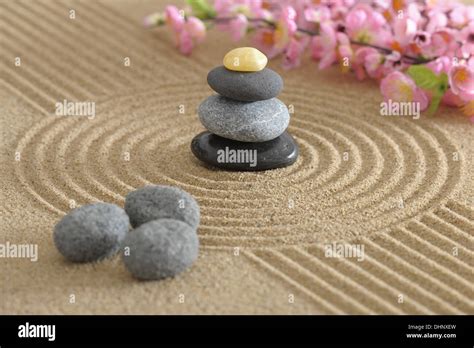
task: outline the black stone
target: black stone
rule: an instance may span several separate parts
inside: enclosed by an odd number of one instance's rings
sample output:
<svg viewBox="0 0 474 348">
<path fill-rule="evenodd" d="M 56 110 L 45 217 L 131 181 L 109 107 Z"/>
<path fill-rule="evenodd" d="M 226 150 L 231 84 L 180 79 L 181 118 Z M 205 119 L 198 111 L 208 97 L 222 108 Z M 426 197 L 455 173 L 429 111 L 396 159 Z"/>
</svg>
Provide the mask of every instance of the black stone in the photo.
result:
<svg viewBox="0 0 474 348">
<path fill-rule="evenodd" d="M 224 138 L 206 131 L 199 134 L 192 140 L 191 149 L 194 155 L 200 160 L 206 163 L 225 170 L 246 171 L 260 171 L 289 166 L 295 162 L 299 153 L 298 145 L 290 134 L 286 131 L 278 137 L 270 141 L 253 143 L 236 141 Z M 237 152 L 237 150 L 247 150 L 243 152 Z M 234 161 L 240 160 L 240 163 L 235 163 Z M 254 159 L 256 153 L 256 163 Z M 240 158 L 236 155 L 239 154 Z"/>
<path fill-rule="evenodd" d="M 233 71 L 226 69 L 223 65 L 213 69 L 208 73 L 207 80 L 210 87 L 222 96 L 236 100 L 249 102 L 269 99 L 277 96 L 283 88 L 283 81 L 279 74 L 268 68 L 262 70 L 257 72 L 245 72 Z"/>
</svg>

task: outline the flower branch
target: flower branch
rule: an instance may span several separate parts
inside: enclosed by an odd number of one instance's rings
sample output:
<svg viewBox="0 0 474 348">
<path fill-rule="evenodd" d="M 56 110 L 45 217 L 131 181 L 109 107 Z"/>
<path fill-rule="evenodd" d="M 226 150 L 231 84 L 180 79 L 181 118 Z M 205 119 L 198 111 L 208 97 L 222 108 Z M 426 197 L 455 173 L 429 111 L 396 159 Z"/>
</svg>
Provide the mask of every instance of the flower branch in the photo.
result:
<svg viewBox="0 0 474 348">
<path fill-rule="evenodd" d="M 474 52 L 474 7 L 455 2 L 440 2 L 436 5 L 427 1 L 418 1 L 336 0 L 315 2 L 287 1 L 283 4 L 268 0 L 215 0 L 212 4 L 206 0 L 187 0 L 188 7 L 180 10 L 174 6 L 167 6 L 165 12 L 151 15 L 145 19 L 145 26 L 158 26 L 166 24 L 173 31 L 177 47 L 184 55 L 189 55 L 196 46 L 204 41 L 209 26 L 229 33 L 234 41 L 238 41 L 246 35 L 252 35 L 252 43 L 270 58 L 282 56 L 283 67 L 288 69 L 300 66 L 303 53 L 309 49 L 314 60 L 318 61 L 318 69 L 324 69 L 337 63 L 341 66 L 343 72 L 352 71 L 358 79 L 370 78 L 380 81 L 381 91 L 385 100 L 405 102 L 417 102 L 432 115 L 440 103 L 450 106 L 458 106 L 474 121 L 474 59 L 470 57 Z"/>
</svg>

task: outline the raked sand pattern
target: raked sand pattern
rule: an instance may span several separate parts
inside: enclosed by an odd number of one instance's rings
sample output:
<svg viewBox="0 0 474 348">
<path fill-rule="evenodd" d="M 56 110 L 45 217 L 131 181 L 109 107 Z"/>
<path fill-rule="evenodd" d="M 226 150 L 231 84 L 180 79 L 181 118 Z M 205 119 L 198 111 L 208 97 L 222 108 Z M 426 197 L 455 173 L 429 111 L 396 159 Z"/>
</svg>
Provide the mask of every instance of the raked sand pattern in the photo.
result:
<svg viewBox="0 0 474 348">
<path fill-rule="evenodd" d="M 284 74 L 285 86 L 281 99 L 293 110 L 289 130 L 300 146 L 300 159 L 288 168 L 259 173 L 224 172 L 202 165 L 192 154 L 189 147 L 192 137 L 202 130 L 195 109 L 210 92 L 205 81 L 207 72 L 230 46 L 219 33 L 189 60 L 174 52 L 165 32 L 147 32 L 139 27 L 139 17 L 163 7 L 163 3 L 122 1 L 15 2 L 0 2 L 0 23 L 6 51 L 0 58 L 2 100 L 16 100 L 1 108 L 2 130 L 9 131 L 2 145 L 2 188 L 7 199 L 2 201 L 1 212 L 5 219 L 0 240 L 39 244 L 41 254 L 36 266 L 23 260 L 3 259 L 0 274 L 10 281 L 2 284 L 5 301 L 0 304 L 1 313 L 392 313 L 473 313 L 473 238 L 474 234 L 472 128 L 453 111 L 434 119 L 389 118 L 379 116 L 380 96 L 375 85 L 341 77 L 337 72 L 318 74 L 313 65 Z M 176 185 L 192 193 L 201 205 L 202 218 L 199 234 L 202 249 L 200 259 L 192 270 L 174 280 L 151 283 L 134 282 L 115 258 L 97 265 L 73 266 L 63 263 L 52 245 L 51 230 L 58 218 L 75 206 L 102 200 L 122 205 L 129 190 L 151 183 Z M 54 104 L 61 100 L 96 101 L 96 118 L 53 116 Z M 325 246 L 332 243 L 364 245 L 364 259 L 325 257 Z M 72 305 L 66 301 L 71 293 L 78 294 L 78 303 Z M 72 22 L 67 16 L 70 8 L 76 9 L 77 19 Z M 21 69 L 12 63 L 15 56 L 23 56 Z M 178 303 L 178 294 L 187 293 L 187 302 Z M 123 68 L 123 57 L 130 57 L 131 67 Z M 22 209 L 36 212 L 23 218 Z M 35 233 L 25 231 L 34 226 Z"/>
</svg>

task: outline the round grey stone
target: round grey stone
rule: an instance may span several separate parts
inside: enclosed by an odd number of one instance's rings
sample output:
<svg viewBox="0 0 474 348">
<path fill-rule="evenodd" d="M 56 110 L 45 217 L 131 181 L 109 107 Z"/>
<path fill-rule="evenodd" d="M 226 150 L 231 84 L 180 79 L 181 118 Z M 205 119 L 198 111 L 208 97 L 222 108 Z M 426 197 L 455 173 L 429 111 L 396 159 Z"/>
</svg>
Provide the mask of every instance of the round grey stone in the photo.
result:
<svg viewBox="0 0 474 348">
<path fill-rule="evenodd" d="M 165 219 L 159 219 L 142 224 L 141 226 L 129 233 L 123 244 L 124 253 L 122 255 L 123 260 L 126 267 L 136 278 L 144 280 L 157 280 L 174 276 L 182 272 L 192 265 L 198 256 L 199 242 L 196 231 L 187 224 L 179 220 Z"/>
<path fill-rule="evenodd" d="M 103 203 L 96 203 L 82 206 L 73 210 L 61 219 L 55 226 L 53 235 L 54 243 L 61 254 L 67 259 L 74 262 L 87 262 L 96 261 L 112 255 L 117 252 L 129 229 L 129 218 L 123 209 L 113 204 Z"/>
<path fill-rule="evenodd" d="M 200 104 L 198 111 L 200 121 L 207 130 L 222 137 L 229 139 L 246 142 L 260 142 L 272 140 L 282 134 L 288 126 L 290 118 L 288 110 L 285 104 L 276 98 L 261 101 L 251 102 L 241 102 L 218 95 L 214 95 L 209 97 Z"/>
<path fill-rule="evenodd" d="M 200 214 L 199 206 L 195 199 L 188 193 L 176 187 L 163 185 L 154 185 L 152 186 L 146 186 L 131 192 L 126 196 L 125 205 L 125 210 L 130 218 L 130 222 L 133 227 L 137 227 L 144 223 L 154 220 L 168 218 L 183 221 L 195 229 L 199 226 Z"/>
<path fill-rule="evenodd" d="M 220 66 L 213 69 L 208 73 L 207 80 L 210 87 L 215 91 L 221 95 L 229 98 L 241 101 L 256 101 L 269 99 L 277 96 L 283 88 L 283 81 L 279 74 L 268 68 L 262 70 L 257 72 L 244 72 L 227 70 L 224 66 Z"/>
</svg>

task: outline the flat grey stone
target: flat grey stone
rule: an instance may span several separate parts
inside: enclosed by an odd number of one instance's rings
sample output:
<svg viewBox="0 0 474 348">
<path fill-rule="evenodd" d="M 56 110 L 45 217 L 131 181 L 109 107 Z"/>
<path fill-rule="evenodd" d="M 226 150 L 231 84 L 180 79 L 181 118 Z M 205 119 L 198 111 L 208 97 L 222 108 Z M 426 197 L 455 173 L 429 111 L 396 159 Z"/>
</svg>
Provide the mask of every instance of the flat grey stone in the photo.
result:
<svg viewBox="0 0 474 348">
<path fill-rule="evenodd" d="M 192 140 L 191 149 L 194 155 L 200 160 L 206 163 L 225 170 L 246 171 L 259 171 L 285 167 L 291 165 L 297 160 L 299 152 L 298 145 L 290 134 L 286 131 L 278 137 L 270 141 L 253 143 L 247 142 L 241 142 L 223 138 L 207 131 L 199 134 Z"/>
<path fill-rule="evenodd" d="M 166 218 L 179 220 L 188 224 L 196 230 L 199 224 L 200 216 L 199 206 L 195 199 L 188 193 L 176 187 L 163 185 L 152 185 L 140 188 L 127 194 L 125 202 L 125 210 L 129 216 L 131 225 L 134 227 L 140 226 L 142 224 L 153 220 Z"/>
<path fill-rule="evenodd" d="M 224 66 L 220 66 L 213 69 L 208 73 L 207 82 L 212 89 L 221 95 L 239 101 L 256 101 L 270 99 L 277 96 L 281 91 L 283 87 L 283 81 L 279 74 L 268 68 L 262 70 L 257 72 L 244 72 L 227 70 Z"/>
<path fill-rule="evenodd" d="M 198 256 L 199 246 L 199 241 L 196 231 L 187 224 L 179 220 L 165 219 L 160 219 L 145 223 L 129 233 L 122 245 L 123 249 L 122 258 L 126 267 L 136 278 L 144 280 L 157 280 L 174 276 L 182 272 L 192 265 Z"/>
<path fill-rule="evenodd" d="M 271 140 L 282 134 L 288 126 L 290 118 L 288 110 L 285 104 L 276 98 L 261 101 L 251 102 L 243 102 L 216 95 L 209 97 L 201 103 L 198 109 L 199 118 L 204 127 L 209 131 L 222 137 L 229 139 L 246 142 L 261 142 Z"/>
<path fill-rule="evenodd" d="M 113 204 L 103 203 L 96 203 L 82 206 L 73 210 L 61 219 L 54 228 L 53 237 L 55 245 L 60 253 L 67 259 L 74 262 L 87 262 L 96 261 L 115 254 L 120 249 L 120 244 L 124 239 L 129 229 L 129 218 L 123 209 Z"/>
</svg>

